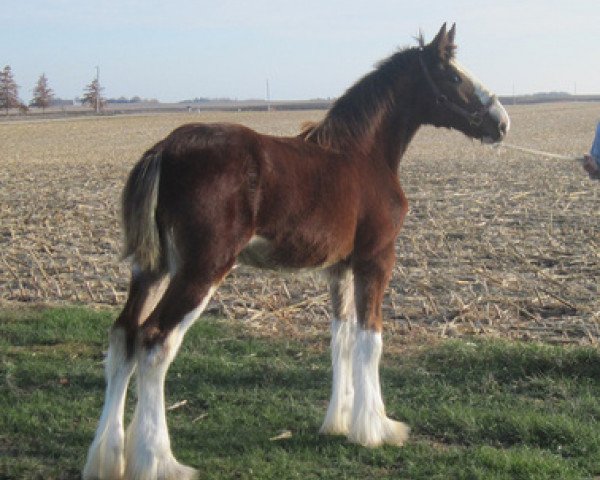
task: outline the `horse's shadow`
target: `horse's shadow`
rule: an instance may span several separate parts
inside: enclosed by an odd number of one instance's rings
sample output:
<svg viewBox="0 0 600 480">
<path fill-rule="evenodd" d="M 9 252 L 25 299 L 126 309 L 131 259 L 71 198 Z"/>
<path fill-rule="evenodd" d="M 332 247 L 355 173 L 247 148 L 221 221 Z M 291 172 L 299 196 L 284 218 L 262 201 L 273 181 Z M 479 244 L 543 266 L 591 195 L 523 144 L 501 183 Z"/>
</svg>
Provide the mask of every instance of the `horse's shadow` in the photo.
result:
<svg viewBox="0 0 600 480">
<path fill-rule="evenodd" d="M 212 357 L 209 366 L 203 364 L 203 357 L 188 353 L 181 356 L 173 365 L 166 382 L 166 392 L 176 392 L 178 399 L 170 398 L 173 402 L 187 400 L 185 406 L 168 414 L 174 450 L 182 453 L 182 461 L 191 450 L 202 457 L 225 458 L 251 452 L 262 454 L 277 452 L 290 455 L 310 451 L 319 451 L 346 446 L 354 448 L 343 436 L 325 436 L 318 433 L 324 417 L 329 394 L 331 373 L 328 364 L 328 353 L 296 355 L 298 350 L 275 346 L 271 355 L 262 357 L 260 353 L 247 363 L 241 357 L 239 369 L 231 366 L 232 358 L 227 356 L 216 363 Z M 191 456 L 189 460 L 192 464 L 197 462 L 198 457 Z M 229 345 L 223 345 L 225 356 L 229 350 Z"/>
</svg>

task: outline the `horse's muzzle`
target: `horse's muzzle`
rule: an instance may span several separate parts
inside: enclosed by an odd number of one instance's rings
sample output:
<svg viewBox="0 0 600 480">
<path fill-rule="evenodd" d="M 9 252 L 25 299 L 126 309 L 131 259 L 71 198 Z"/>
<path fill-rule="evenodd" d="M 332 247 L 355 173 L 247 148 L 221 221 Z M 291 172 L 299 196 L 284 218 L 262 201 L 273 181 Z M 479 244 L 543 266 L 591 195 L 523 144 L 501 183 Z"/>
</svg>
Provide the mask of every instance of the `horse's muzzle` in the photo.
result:
<svg viewBox="0 0 600 480">
<path fill-rule="evenodd" d="M 496 98 L 490 107 L 488 113 L 491 121 L 490 130 L 489 134 L 482 137 L 482 142 L 487 143 L 496 143 L 502 141 L 506 136 L 510 128 L 510 117 L 501 103 Z"/>
</svg>

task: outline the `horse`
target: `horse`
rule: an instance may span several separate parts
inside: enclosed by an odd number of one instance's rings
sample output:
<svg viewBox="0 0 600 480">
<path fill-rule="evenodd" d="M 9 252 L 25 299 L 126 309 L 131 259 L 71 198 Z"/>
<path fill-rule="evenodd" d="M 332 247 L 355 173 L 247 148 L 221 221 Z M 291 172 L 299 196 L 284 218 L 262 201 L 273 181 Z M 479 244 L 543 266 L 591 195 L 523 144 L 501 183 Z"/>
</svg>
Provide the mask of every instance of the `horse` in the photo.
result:
<svg viewBox="0 0 600 480">
<path fill-rule="evenodd" d="M 105 366 L 106 386 L 104 406 L 83 473 L 83 479 L 186 479 L 195 477 L 196 469 L 178 463 L 172 452 L 165 413 L 164 384 L 167 371 L 186 333 L 205 308 L 214 291 L 236 263 L 274 270 L 319 269 L 327 275 L 333 312 L 331 330 L 332 392 L 320 433 L 346 436 L 350 441 L 370 448 L 385 444 L 401 446 L 408 439 L 409 426 L 387 417 L 380 387 L 379 364 L 382 351 L 382 301 L 395 261 L 394 245 L 409 207 L 398 177 L 399 162 L 419 127 L 426 124 L 458 130 L 467 136 L 489 144 L 501 141 L 509 130 L 510 119 L 498 99 L 455 60 L 455 24 L 448 31 L 445 23 L 428 45 L 420 34 L 418 45 L 394 52 L 337 99 L 322 120 L 292 137 L 269 137 L 237 124 L 189 124 L 181 126 L 144 153 L 128 177 L 122 196 L 122 212 L 125 235 L 124 257 L 133 261 L 127 299 L 109 334 L 109 347 Z M 137 402 L 131 422 L 125 434 L 123 420 L 127 384 L 137 368 Z"/>
</svg>

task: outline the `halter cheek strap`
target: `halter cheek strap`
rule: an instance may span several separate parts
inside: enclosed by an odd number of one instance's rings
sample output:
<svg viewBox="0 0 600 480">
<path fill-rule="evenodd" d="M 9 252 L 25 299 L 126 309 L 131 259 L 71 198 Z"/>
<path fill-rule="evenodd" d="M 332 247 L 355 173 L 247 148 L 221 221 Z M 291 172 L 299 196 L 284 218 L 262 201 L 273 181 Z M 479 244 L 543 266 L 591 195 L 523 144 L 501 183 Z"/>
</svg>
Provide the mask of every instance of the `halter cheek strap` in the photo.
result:
<svg viewBox="0 0 600 480">
<path fill-rule="evenodd" d="M 442 105 L 457 114 L 468 120 L 469 124 L 473 126 L 480 126 L 483 121 L 484 116 L 488 113 L 491 107 L 494 103 L 496 99 L 494 95 L 479 109 L 473 112 L 471 112 L 451 101 L 447 96 L 443 94 L 433 79 L 428 69 L 423 57 L 422 50 L 419 50 L 419 61 L 425 78 L 433 92 L 437 104 Z"/>
</svg>

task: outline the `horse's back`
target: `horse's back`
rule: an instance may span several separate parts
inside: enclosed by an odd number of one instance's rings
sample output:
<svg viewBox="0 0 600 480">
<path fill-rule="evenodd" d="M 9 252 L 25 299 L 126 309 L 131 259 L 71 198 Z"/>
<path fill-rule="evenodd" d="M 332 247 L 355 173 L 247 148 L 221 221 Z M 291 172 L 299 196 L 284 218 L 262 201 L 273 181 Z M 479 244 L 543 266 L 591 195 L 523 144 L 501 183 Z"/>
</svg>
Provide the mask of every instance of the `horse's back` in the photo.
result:
<svg viewBox="0 0 600 480">
<path fill-rule="evenodd" d="M 193 155 L 195 161 L 208 160 L 219 154 L 223 154 L 227 158 L 231 158 L 233 153 L 247 150 L 257 146 L 259 134 L 251 129 L 241 125 L 224 123 L 189 123 L 181 126 L 172 131 L 165 139 L 158 143 L 157 147 L 161 149 L 164 157 L 177 161 Z"/>
</svg>

